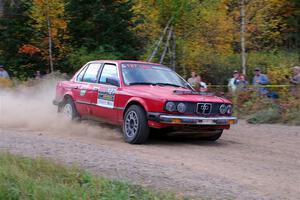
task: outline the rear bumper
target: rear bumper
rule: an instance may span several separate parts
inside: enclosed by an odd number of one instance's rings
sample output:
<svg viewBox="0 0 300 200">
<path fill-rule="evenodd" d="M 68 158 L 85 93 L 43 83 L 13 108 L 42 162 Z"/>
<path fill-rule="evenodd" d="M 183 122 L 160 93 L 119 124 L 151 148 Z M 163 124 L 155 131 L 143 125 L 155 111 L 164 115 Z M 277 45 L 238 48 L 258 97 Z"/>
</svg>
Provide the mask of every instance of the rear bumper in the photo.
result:
<svg viewBox="0 0 300 200">
<path fill-rule="evenodd" d="M 165 124 L 175 124 L 182 125 L 180 124 L 195 125 L 212 125 L 216 126 L 221 125 L 229 125 L 236 124 L 238 121 L 237 117 L 228 116 L 216 117 L 212 117 L 192 116 L 185 116 L 177 115 L 159 114 L 155 114 L 151 113 L 153 114 L 148 114 L 148 116 L 152 116 L 147 118 L 153 120 L 153 115 L 156 118 L 155 121 Z"/>
</svg>

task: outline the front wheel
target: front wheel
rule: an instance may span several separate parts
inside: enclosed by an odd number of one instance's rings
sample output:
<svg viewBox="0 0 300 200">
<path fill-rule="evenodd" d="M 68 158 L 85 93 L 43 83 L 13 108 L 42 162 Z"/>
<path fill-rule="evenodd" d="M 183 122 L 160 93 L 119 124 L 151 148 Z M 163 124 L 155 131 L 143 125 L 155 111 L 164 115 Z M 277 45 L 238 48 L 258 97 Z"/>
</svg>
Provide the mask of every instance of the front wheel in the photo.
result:
<svg viewBox="0 0 300 200">
<path fill-rule="evenodd" d="M 147 117 L 145 112 L 143 108 L 137 105 L 133 105 L 129 107 L 124 116 L 123 125 L 123 129 L 124 139 L 127 143 L 134 144 L 140 144 L 145 143 L 149 136 L 150 129 L 149 129 Z"/>
</svg>

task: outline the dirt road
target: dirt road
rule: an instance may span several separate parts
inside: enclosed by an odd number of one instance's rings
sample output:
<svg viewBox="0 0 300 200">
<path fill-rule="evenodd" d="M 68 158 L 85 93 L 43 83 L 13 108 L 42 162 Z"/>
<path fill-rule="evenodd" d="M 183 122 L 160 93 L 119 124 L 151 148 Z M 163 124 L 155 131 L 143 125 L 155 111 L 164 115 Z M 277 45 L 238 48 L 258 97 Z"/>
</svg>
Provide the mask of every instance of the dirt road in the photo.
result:
<svg viewBox="0 0 300 200">
<path fill-rule="evenodd" d="M 70 164 L 75 164 L 88 170 L 109 178 L 120 179 L 162 190 L 166 190 L 191 196 L 195 198 L 230 199 L 299 199 L 300 195 L 300 127 L 296 127 L 277 125 L 250 125 L 242 121 L 238 125 L 225 132 L 222 138 L 217 143 L 210 143 L 198 141 L 178 141 L 160 138 L 152 139 L 148 145 L 131 145 L 123 143 L 122 139 L 117 130 L 107 127 L 101 128 L 96 124 L 88 124 L 89 129 L 99 130 L 99 134 L 86 128 L 81 130 L 81 134 L 71 131 L 67 134 L 57 131 L 35 131 L 28 129 L 0 128 L 0 151 L 4 151 L 31 156 L 40 156 L 54 159 Z"/>
</svg>

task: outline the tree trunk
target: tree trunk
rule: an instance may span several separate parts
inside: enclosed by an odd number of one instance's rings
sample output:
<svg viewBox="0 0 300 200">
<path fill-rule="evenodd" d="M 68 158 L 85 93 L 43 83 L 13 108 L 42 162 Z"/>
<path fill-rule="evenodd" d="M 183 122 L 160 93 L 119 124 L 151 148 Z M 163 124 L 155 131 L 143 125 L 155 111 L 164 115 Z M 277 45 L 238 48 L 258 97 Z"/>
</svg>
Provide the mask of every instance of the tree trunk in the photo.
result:
<svg viewBox="0 0 300 200">
<path fill-rule="evenodd" d="M 245 24 L 245 0 L 240 0 L 241 6 L 240 14 L 241 16 L 241 22 L 240 31 L 241 53 L 241 60 L 242 64 L 241 69 L 242 67 L 242 73 L 246 75 L 247 70 L 246 69 L 246 55 L 245 38 Z"/>
<path fill-rule="evenodd" d="M 159 64 L 160 62 L 160 65 L 163 61 L 166 53 L 169 46 L 169 42 L 173 31 L 173 28 L 172 25 L 169 31 L 165 46 L 165 47 L 161 56 Z"/>
<path fill-rule="evenodd" d="M 175 32 L 173 32 L 172 37 L 173 35 L 173 39 L 172 52 L 173 52 L 172 55 L 172 62 L 173 60 L 172 65 L 173 71 L 177 70 L 176 69 L 176 41 Z"/>
<path fill-rule="evenodd" d="M 170 25 L 173 18 L 171 18 L 168 22 L 165 28 L 164 29 L 163 33 L 160 37 L 157 43 L 156 44 L 155 48 L 152 53 L 150 57 L 148 58 L 148 62 L 151 62 L 155 55 L 156 55 L 160 45 Z"/>
<path fill-rule="evenodd" d="M 49 53 L 49 58 L 50 72 L 52 73 L 54 70 L 53 65 L 52 50 L 52 40 L 51 25 L 51 20 L 49 14 L 49 7 L 48 0 L 46 1 L 47 5 L 47 23 L 48 33 L 48 37 Z"/>
</svg>

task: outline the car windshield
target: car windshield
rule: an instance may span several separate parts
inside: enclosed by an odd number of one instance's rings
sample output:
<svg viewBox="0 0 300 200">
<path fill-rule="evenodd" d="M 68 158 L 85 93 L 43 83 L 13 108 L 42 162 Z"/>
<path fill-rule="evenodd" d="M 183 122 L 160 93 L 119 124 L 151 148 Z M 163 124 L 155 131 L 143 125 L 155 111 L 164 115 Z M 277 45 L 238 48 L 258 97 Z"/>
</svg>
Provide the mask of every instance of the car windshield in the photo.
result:
<svg viewBox="0 0 300 200">
<path fill-rule="evenodd" d="M 164 66 L 160 65 L 146 64 L 142 63 L 122 63 L 122 66 L 121 64 L 123 78 L 126 85 L 151 85 L 170 86 L 177 87 L 190 88 L 187 82 L 173 71 L 170 69 Z"/>
</svg>

